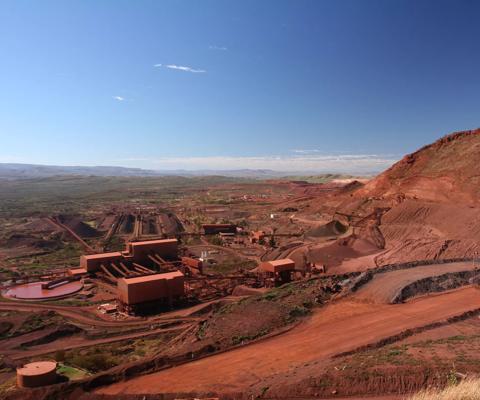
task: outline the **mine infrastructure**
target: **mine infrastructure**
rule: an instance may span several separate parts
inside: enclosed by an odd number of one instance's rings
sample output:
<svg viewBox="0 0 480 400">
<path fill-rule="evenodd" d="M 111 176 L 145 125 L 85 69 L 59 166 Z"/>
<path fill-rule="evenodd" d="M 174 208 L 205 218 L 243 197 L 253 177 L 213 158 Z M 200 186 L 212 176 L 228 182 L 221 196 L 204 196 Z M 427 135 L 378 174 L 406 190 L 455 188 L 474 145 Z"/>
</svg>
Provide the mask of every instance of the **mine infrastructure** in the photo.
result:
<svg viewBox="0 0 480 400">
<path fill-rule="evenodd" d="M 95 250 L 70 228 L 59 221 L 58 218 L 52 217 L 47 217 L 48 221 L 57 228 L 59 228 L 64 231 L 68 233 L 84 247 L 87 252 L 91 254 L 96 252 Z"/>
</svg>

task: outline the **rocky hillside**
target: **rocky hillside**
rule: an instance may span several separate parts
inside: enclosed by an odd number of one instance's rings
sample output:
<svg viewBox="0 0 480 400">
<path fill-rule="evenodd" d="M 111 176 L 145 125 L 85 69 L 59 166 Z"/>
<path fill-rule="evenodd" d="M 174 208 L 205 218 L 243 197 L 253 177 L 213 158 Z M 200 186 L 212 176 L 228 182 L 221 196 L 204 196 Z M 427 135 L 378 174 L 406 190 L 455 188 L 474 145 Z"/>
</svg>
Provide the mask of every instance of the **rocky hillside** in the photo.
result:
<svg viewBox="0 0 480 400">
<path fill-rule="evenodd" d="M 338 210 L 349 216 L 356 237 L 366 239 L 366 225 L 370 231 L 375 228 L 378 236 L 383 236 L 384 248 L 378 245 L 378 252 L 375 257 L 376 265 L 425 259 L 438 259 L 471 257 L 480 253 L 480 129 L 450 134 L 406 156 L 383 173 L 355 191 L 349 198 L 344 198 Z"/>
<path fill-rule="evenodd" d="M 368 196 L 386 198 L 396 196 L 403 196 L 410 198 L 437 201 L 450 201 L 466 203 L 475 203 L 479 202 L 480 186 L 480 129 L 459 132 L 448 135 L 431 144 L 424 147 L 413 153 L 406 156 L 383 173 L 368 183 L 364 188 L 357 192 L 357 196 L 363 197 Z"/>
</svg>

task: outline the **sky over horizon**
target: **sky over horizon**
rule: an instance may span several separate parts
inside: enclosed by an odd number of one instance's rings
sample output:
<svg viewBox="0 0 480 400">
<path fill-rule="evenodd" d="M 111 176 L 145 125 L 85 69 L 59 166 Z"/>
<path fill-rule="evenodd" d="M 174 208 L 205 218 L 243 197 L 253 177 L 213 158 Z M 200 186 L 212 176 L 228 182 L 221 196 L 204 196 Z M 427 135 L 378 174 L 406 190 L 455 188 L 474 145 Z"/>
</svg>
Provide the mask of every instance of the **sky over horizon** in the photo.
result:
<svg viewBox="0 0 480 400">
<path fill-rule="evenodd" d="M 480 35 L 478 28 L 480 2 L 473 0 L 290 0 L 238 1 L 216 0 L 192 1 L 102 0 L 3 0 L 0 4 L 0 140 L 0 161 L 57 165 L 105 165 L 161 169 L 270 169 L 288 171 L 369 173 L 383 170 L 404 155 L 450 132 L 480 127 L 479 89 Z"/>
</svg>

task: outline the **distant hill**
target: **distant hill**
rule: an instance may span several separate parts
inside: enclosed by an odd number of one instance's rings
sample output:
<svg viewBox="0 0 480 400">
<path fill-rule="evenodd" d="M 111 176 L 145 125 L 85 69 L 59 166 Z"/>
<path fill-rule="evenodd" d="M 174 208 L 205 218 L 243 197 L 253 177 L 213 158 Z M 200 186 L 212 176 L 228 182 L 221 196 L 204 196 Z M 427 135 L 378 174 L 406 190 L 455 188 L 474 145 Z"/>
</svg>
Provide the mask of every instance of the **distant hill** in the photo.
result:
<svg viewBox="0 0 480 400">
<path fill-rule="evenodd" d="M 95 176 L 154 176 L 160 175 L 154 171 L 137 168 L 112 167 L 106 166 L 85 167 L 83 166 L 57 166 L 45 165 L 6 163 L 0 163 L 0 178 L 7 179 L 30 178 L 41 178 L 64 175 Z"/>
<path fill-rule="evenodd" d="M 152 170 L 137 168 L 133 168 L 110 166 L 63 166 L 9 163 L 0 163 L 0 179 L 25 179 L 44 178 L 56 176 L 69 176 L 73 175 L 80 176 L 121 177 L 149 177 L 172 176 L 192 177 L 201 176 L 217 176 L 259 179 L 284 178 L 290 180 L 297 179 L 301 176 L 310 182 L 314 182 L 319 183 L 328 182 L 334 179 L 350 177 L 345 175 L 335 174 L 321 174 L 304 177 L 301 172 L 289 171 L 276 171 L 265 169 L 212 170 Z"/>
<path fill-rule="evenodd" d="M 15 179 L 24 178 L 28 179 L 37 178 L 42 178 L 56 176 L 66 176 L 70 175 L 85 176 L 120 177 L 147 177 L 170 176 L 210 176 L 217 175 L 231 177 L 239 177 L 268 178 L 284 176 L 286 172 L 279 172 L 268 170 L 252 170 L 248 169 L 236 170 L 200 170 L 196 171 L 180 170 L 171 170 L 159 171 L 137 168 L 133 168 L 110 166 L 65 166 L 45 165 L 10 163 L 0 163 L 0 179 Z"/>
</svg>

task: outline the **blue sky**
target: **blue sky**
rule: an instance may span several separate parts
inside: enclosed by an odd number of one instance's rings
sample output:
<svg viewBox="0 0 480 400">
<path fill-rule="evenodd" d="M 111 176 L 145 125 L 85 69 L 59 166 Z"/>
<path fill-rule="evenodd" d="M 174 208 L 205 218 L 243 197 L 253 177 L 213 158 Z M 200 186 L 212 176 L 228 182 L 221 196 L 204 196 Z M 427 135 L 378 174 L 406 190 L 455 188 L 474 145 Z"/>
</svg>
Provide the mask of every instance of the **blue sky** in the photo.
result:
<svg viewBox="0 0 480 400">
<path fill-rule="evenodd" d="M 265 168 L 291 170 L 363 172 L 382 169 L 403 155 L 447 133 L 480 126 L 480 30 L 480 2 L 473 0 L 371 0 L 211 1 L 3 0 L 0 4 L 0 162 L 20 162 L 67 165 L 117 165 L 159 169 L 210 169 Z"/>
</svg>

